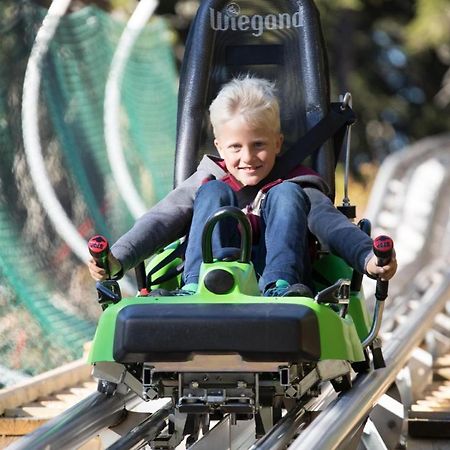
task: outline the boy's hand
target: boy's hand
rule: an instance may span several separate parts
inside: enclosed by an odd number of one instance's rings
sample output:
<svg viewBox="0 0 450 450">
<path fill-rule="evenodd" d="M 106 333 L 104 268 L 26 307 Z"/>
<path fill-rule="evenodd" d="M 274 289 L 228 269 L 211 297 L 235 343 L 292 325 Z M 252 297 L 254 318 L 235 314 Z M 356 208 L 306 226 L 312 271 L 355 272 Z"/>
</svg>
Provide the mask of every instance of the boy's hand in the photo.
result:
<svg viewBox="0 0 450 450">
<path fill-rule="evenodd" d="M 92 257 L 88 262 L 88 268 L 91 276 L 94 280 L 98 281 L 102 281 L 107 279 L 107 274 L 105 269 L 98 266 Z M 120 261 L 115 258 L 113 254 L 110 251 L 108 254 L 108 261 L 109 267 L 111 274 L 109 275 L 113 276 L 120 272 L 122 268 Z"/>
<path fill-rule="evenodd" d="M 390 280 L 395 274 L 397 270 L 397 262 L 396 257 L 395 250 L 393 250 L 392 258 L 388 264 L 382 267 L 377 266 L 377 258 L 374 254 L 368 262 L 366 268 L 366 272 L 373 277 L 378 278 L 384 281 Z"/>
</svg>

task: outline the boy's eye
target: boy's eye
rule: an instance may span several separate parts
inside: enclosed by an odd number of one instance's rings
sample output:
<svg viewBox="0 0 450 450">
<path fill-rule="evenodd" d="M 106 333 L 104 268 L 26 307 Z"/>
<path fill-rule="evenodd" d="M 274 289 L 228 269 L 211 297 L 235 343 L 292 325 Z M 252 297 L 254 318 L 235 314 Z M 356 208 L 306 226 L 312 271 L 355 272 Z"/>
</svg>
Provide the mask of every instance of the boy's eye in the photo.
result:
<svg viewBox="0 0 450 450">
<path fill-rule="evenodd" d="M 265 146 L 265 142 L 261 141 L 258 141 L 254 143 L 254 146 L 257 148 L 261 148 Z"/>
</svg>

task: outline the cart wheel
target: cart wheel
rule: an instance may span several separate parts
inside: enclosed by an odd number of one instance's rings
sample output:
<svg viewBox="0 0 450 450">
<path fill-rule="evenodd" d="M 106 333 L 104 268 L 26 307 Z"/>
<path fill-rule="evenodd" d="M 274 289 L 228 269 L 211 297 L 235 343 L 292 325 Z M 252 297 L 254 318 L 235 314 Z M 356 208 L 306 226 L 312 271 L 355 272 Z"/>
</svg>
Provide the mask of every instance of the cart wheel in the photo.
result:
<svg viewBox="0 0 450 450">
<path fill-rule="evenodd" d="M 352 385 L 352 382 L 351 377 L 349 373 L 346 374 L 341 376 L 333 380 L 330 380 L 331 383 L 336 392 L 345 392 L 351 389 Z"/>
</svg>

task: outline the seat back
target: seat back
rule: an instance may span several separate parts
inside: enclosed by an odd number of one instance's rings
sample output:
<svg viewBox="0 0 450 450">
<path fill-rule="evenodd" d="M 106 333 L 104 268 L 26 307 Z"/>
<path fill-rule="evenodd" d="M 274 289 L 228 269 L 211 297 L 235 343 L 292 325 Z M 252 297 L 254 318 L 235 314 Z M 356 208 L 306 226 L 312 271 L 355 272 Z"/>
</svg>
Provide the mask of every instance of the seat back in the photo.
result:
<svg viewBox="0 0 450 450">
<path fill-rule="evenodd" d="M 193 173 L 202 154 L 214 152 L 213 139 L 208 117 L 208 108 L 223 84 L 238 75 L 250 74 L 275 81 L 280 102 L 282 130 L 285 136 L 283 151 L 303 151 L 295 143 L 329 111 L 329 83 L 326 58 L 318 12 L 312 0 L 241 0 L 234 2 L 222 0 L 203 0 L 189 32 L 180 79 L 175 174 L 175 186 Z M 315 155 L 312 165 L 334 190 L 334 152 L 331 143 L 326 143 Z"/>
</svg>

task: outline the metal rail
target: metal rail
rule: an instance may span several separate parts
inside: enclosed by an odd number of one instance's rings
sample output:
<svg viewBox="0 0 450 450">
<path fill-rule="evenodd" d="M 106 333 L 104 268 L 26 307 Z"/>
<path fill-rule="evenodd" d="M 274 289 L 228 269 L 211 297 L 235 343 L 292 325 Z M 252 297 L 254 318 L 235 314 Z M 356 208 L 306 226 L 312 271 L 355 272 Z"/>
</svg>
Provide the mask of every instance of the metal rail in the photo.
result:
<svg viewBox="0 0 450 450">
<path fill-rule="evenodd" d="M 162 430 L 165 424 L 166 419 L 174 408 L 172 401 L 169 402 L 138 425 L 131 430 L 125 435 L 108 447 L 107 450 L 121 450 L 133 448 L 138 444 L 145 444 L 153 440 Z"/>
<path fill-rule="evenodd" d="M 305 416 L 307 412 L 304 407 L 304 405 L 299 405 L 290 411 L 284 416 L 278 422 L 270 431 L 251 447 L 249 450 L 279 450 L 284 449 L 294 435 L 305 422 Z"/>
<path fill-rule="evenodd" d="M 377 370 L 357 378 L 351 390 L 342 395 L 319 415 L 306 430 L 297 437 L 289 448 L 293 450 L 303 450 L 315 448 L 325 450 L 338 448 L 339 446 L 365 418 L 379 399 L 388 389 L 395 380 L 398 373 L 405 365 L 414 348 L 418 346 L 432 326 L 435 316 L 443 310 L 450 297 L 450 270 L 446 268 L 436 278 L 433 284 L 424 295 L 419 307 L 411 314 L 402 326 L 397 328 L 390 338 L 385 348 L 385 357 L 387 368 Z"/>
<path fill-rule="evenodd" d="M 10 445 L 7 450 L 72 450 L 80 446 L 87 441 L 100 430 L 113 425 L 122 419 L 126 413 L 125 406 L 134 406 L 140 399 L 131 391 L 124 395 L 117 393 L 113 396 L 109 396 L 96 392 L 48 422 L 36 430 Z"/>
<path fill-rule="evenodd" d="M 401 152 L 396 153 L 386 158 L 377 176 L 365 214 L 372 224 L 373 235 L 387 234 L 394 239 L 399 267 L 398 275 L 391 281 L 389 288 L 391 299 L 386 305 L 386 310 L 391 310 L 397 299 L 403 303 L 404 294 L 415 275 L 426 264 L 441 254 L 445 239 L 441 238 L 439 228 L 448 222 L 450 175 L 450 133 L 421 140 Z M 374 294 L 374 285 L 370 280 L 364 279 L 363 284 L 366 299 Z"/>
</svg>

